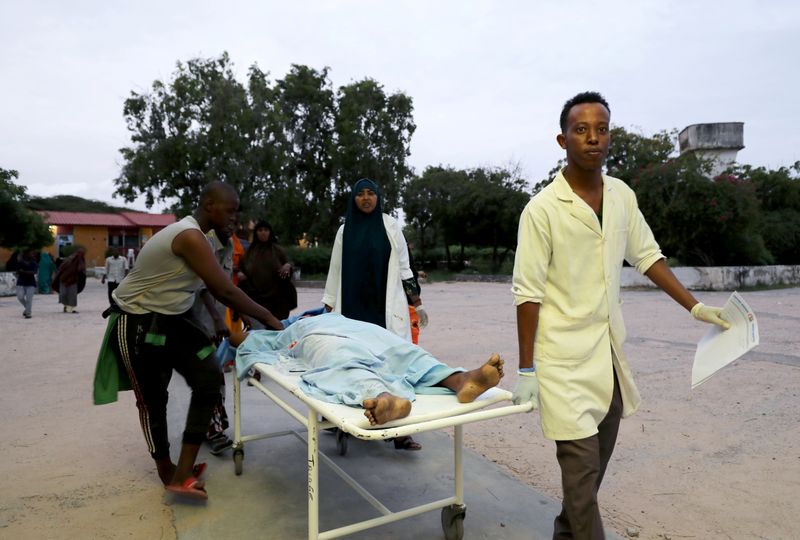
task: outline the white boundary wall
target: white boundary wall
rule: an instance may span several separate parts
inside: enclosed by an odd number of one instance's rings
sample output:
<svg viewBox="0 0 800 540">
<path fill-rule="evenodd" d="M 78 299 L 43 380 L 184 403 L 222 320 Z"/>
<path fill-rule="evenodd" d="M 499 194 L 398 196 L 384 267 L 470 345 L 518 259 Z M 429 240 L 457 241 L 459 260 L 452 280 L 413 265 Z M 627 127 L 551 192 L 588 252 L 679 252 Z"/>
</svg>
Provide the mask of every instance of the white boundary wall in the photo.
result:
<svg viewBox="0 0 800 540">
<path fill-rule="evenodd" d="M 755 266 L 703 267 L 678 267 L 672 268 L 673 273 L 689 290 L 733 290 L 745 287 L 774 286 L 778 285 L 789 286 L 800 286 L 800 265 L 792 266 Z M 621 281 L 622 287 L 640 287 L 655 288 L 654 284 L 646 277 L 638 273 L 634 268 L 626 267 L 622 271 Z"/>
</svg>

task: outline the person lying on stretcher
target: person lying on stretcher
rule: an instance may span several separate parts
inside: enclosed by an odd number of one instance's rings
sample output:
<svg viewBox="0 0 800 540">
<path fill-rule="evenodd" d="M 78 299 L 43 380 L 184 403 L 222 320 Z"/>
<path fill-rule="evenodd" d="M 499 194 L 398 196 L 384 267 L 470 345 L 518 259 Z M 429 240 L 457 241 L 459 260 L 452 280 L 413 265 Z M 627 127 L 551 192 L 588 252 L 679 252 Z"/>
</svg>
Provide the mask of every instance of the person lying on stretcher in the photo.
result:
<svg viewBox="0 0 800 540">
<path fill-rule="evenodd" d="M 421 348 L 376 325 L 350 319 L 336 313 L 326 313 L 318 316 L 303 318 L 281 331 L 255 330 L 230 336 L 230 344 L 237 347 L 237 375 L 243 379 L 255 363 L 283 365 L 290 371 L 301 372 L 299 386 L 306 395 L 328 402 L 363 407 L 370 425 L 378 425 L 408 416 L 416 394 L 438 394 L 455 393 L 459 402 L 470 403 L 488 389 L 497 385 L 503 376 L 503 360 L 495 353 L 481 367 L 471 370 L 449 367 Z"/>
</svg>

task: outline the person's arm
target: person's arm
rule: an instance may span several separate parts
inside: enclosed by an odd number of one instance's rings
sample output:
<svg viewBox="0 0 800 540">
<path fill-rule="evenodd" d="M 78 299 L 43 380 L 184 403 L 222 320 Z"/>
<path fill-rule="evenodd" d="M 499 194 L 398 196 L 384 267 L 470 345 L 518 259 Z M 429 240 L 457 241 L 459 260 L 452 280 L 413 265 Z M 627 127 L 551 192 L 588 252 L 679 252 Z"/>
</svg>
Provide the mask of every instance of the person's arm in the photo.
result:
<svg viewBox="0 0 800 540">
<path fill-rule="evenodd" d="M 519 369 L 528 369 L 534 367 L 534 344 L 536 332 L 538 325 L 539 313 L 541 304 L 533 302 L 526 302 L 517 306 L 516 311 L 518 343 L 519 351 Z"/>
<path fill-rule="evenodd" d="M 104 284 L 107 278 L 109 271 L 109 262 L 108 257 L 105 262 L 105 270 L 103 275 L 101 279 L 101 284 Z"/>
<path fill-rule="evenodd" d="M 721 317 L 721 313 L 722 309 L 718 307 L 708 306 L 697 300 L 680 282 L 674 275 L 664 260 L 662 259 L 652 265 L 645 273 L 648 278 L 671 297 L 679 304 L 689 311 L 695 319 L 712 324 L 716 324 L 724 329 L 730 328 L 730 323 Z"/>
<path fill-rule="evenodd" d="M 539 407 L 539 386 L 534 363 L 534 345 L 537 332 L 541 304 L 544 299 L 553 246 L 550 231 L 550 218 L 546 210 L 538 205 L 534 198 L 521 213 L 518 229 L 518 239 L 512 279 L 512 293 L 515 297 L 518 341 L 518 381 L 513 392 L 512 400 L 515 404 L 532 403 L 534 409 Z"/>
<path fill-rule="evenodd" d="M 336 306 L 340 284 L 340 279 L 342 259 L 343 225 L 337 231 L 332 250 L 328 273 L 327 274 L 325 290 L 322 302 L 325 306 L 327 311 L 332 311 Z"/>
<path fill-rule="evenodd" d="M 664 259 L 660 259 L 650 266 L 644 275 L 648 277 L 652 282 L 665 292 L 679 304 L 689 312 L 699 301 L 680 283 L 666 263 Z"/>
<path fill-rule="evenodd" d="M 206 237 L 199 230 L 191 229 L 180 233 L 174 239 L 171 246 L 173 253 L 183 258 L 189 266 L 206 285 L 211 294 L 225 305 L 245 315 L 249 315 L 258 320 L 268 327 L 281 330 L 284 326 L 272 313 L 252 300 L 247 295 L 234 285 L 217 261 Z"/>
<path fill-rule="evenodd" d="M 282 265 L 279 269 L 279 276 L 283 279 L 287 279 L 291 276 L 292 266 L 287 257 L 283 249 L 276 245 L 275 247 L 277 251 L 279 263 Z"/>
<path fill-rule="evenodd" d="M 214 333 L 213 340 L 218 344 L 223 338 L 229 337 L 230 332 L 226 325 L 224 320 L 221 316 L 214 301 L 213 297 L 207 289 L 203 288 L 199 293 L 201 299 L 214 324 Z"/>
<path fill-rule="evenodd" d="M 627 202 L 629 219 L 625 259 L 679 304 L 689 311 L 695 319 L 720 326 L 725 329 L 729 328 L 730 324 L 720 317 L 721 308 L 706 306 L 692 295 L 674 275 L 665 261 L 663 256 L 650 228 L 638 207 L 635 195 L 631 191 Z"/>
<path fill-rule="evenodd" d="M 534 345 L 536 333 L 538 326 L 539 313 L 541 304 L 534 302 L 523 302 L 516 307 L 519 354 L 518 380 L 512 395 L 512 400 L 515 405 L 526 403 L 532 403 L 532 410 L 538 409 L 539 403 L 539 385 L 534 366 Z"/>
</svg>

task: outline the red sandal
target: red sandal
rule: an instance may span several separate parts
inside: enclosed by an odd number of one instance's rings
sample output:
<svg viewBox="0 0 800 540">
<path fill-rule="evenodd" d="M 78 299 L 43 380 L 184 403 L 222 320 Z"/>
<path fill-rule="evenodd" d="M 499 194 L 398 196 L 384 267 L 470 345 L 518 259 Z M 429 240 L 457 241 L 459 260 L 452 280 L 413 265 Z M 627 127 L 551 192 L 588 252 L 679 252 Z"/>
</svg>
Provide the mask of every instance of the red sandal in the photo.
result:
<svg viewBox="0 0 800 540">
<path fill-rule="evenodd" d="M 169 492 L 191 499 L 198 500 L 208 500 L 208 494 L 204 488 L 204 482 L 193 476 L 188 478 L 180 485 L 171 484 L 164 487 Z"/>
</svg>

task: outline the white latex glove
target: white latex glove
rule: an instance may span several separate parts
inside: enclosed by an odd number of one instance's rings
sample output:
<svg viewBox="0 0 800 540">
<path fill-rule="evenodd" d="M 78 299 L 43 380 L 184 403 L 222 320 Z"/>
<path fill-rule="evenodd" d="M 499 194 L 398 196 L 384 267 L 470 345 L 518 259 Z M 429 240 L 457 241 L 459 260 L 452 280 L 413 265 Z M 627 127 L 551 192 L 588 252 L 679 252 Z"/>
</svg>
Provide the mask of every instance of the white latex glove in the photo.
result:
<svg viewBox="0 0 800 540">
<path fill-rule="evenodd" d="M 416 312 L 419 318 L 419 324 L 420 328 L 425 328 L 429 322 L 429 318 L 424 306 L 421 304 L 415 307 Z"/>
<path fill-rule="evenodd" d="M 697 320 L 717 325 L 727 330 L 731 326 L 729 322 L 721 318 L 721 308 L 704 305 L 702 302 L 698 302 L 691 310 L 691 315 Z"/>
<path fill-rule="evenodd" d="M 533 403 L 533 410 L 538 409 L 539 405 L 539 384 L 535 372 L 518 372 L 519 379 L 513 393 L 512 400 L 515 405 L 520 405 L 529 402 Z"/>
</svg>

